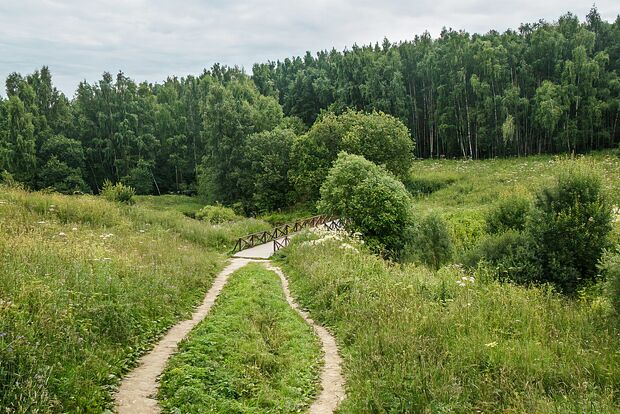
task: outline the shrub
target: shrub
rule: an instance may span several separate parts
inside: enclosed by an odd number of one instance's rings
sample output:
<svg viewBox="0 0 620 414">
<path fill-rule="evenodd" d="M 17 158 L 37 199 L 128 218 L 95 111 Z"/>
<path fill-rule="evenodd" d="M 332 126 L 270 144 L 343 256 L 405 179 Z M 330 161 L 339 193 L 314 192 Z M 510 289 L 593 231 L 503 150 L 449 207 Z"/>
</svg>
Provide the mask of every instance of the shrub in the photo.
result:
<svg viewBox="0 0 620 414">
<path fill-rule="evenodd" d="M 361 156 L 341 153 L 334 165 L 321 189 L 321 199 L 319 203 L 319 210 L 323 213 L 336 215 L 347 220 L 348 230 L 361 233 L 370 247 L 391 257 L 396 257 L 401 253 L 406 241 L 406 230 L 412 223 L 412 200 L 401 182 L 383 168 L 378 166 Z"/>
<path fill-rule="evenodd" d="M 211 224 L 221 224 L 227 222 L 235 221 L 239 218 L 233 209 L 218 205 L 209 205 L 204 207 L 196 213 L 196 218 L 207 222 Z"/>
<path fill-rule="evenodd" d="M 600 269 L 607 280 L 607 292 L 611 303 L 617 313 L 620 314 L 620 247 L 619 245 L 615 252 L 610 252 L 606 253 L 601 261 Z"/>
<path fill-rule="evenodd" d="M 466 265 L 470 267 L 475 268 L 480 262 L 484 261 L 496 270 L 497 274 L 501 280 L 510 280 L 520 283 L 528 283 L 539 278 L 541 271 L 536 259 L 529 237 L 525 234 L 514 230 L 508 230 L 504 233 L 492 234 L 481 240 L 477 243 L 475 247 L 463 254 L 461 261 Z"/>
<path fill-rule="evenodd" d="M 453 252 L 453 246 L 450 232 L 446 223 L 438 213 L 431 213 L 422 219 L 413 236 L 413 243 L 409 248 L 415 257 L 419 258 L 423 262 L 435 269 L 439 269 L 440 266 L 446 263 L 451 259 Z"/>
<path fill-rule="evenodd" d="M 131 186 L 127 186 L 120 182 L 114 184 L 109 180 L 105 180 L 101 191 L 101 195 L 106 199 L 110 201 L 116 202 L 120 202 L 128 204 L 133 204 L 133 196 L 135 195 L 135 191 Z"/>
<path fill-rule="evenodd" d="M 526 221 L 531 209 L 531 202 L 530 197 L 526 194 L 517 192 L 503 197 L 495 204 L 491 208 L 486 216 L 487 230 L 490 233 L 501 233 L 510 230 L 522 231 L 525 227 Z"/>
<path fill-rule="evenodd" d="M 609 235 L 611 231 L 612 211 L 602 191 L 600 176 L 594 173 L 587 165 L 576 163 L 563 169 L 556 179 L 554 184 L 540 191 L 537 195 L 533 212 L 526 226 L 526 231 L 529 235 L 542 271 L 539 278 L 539 282 L 552 282 L 565 293 L 574 293 L 583 282 L 594 279 L 597 273 L 597 264 L 609 242 Z"/>
</svg>

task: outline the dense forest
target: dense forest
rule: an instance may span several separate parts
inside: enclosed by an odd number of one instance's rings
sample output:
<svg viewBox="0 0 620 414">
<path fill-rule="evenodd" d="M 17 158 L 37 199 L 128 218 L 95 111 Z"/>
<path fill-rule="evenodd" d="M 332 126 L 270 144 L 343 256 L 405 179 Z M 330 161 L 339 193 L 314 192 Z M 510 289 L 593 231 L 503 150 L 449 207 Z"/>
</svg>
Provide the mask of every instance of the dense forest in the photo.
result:
<svg viewBox="0 0 620 414">
<path fill-rule="evenodd" d="M 380 147 L 376 157 L 355 146 L 361 141 L 397 142 L 419 157 L 450 157 L 479 158 L 561 152 L 581 152 L 618 145 L 620 134 L 620 16 L 613 24 L 602 20 L 594 7 L 583 22 L 570 13 L 551 23 L 541 21 L 501 33 L 493 31 L 483 35 L 445 29 L 436 40 L 427 33 L 397 44 L 384 40 L 381 45 L 355 46 L 342 52 L 332 50 L 253 66 L 251 77 L 240 69 L 216 65 L 198 76 L 172 77 L 160 84 L 136 83 L 121 72 L 114 76 L 106 72 L 97 83 L 81 82 L 71 100 L 58 91 L 46 66 L 25 77 L 15 72 L 6 79 L 6 98 L 0 98 L 0 167 L 4 180 L 15 180 L 35 189 L 51 187 L 61 192 L 98 192 L 105 180 L 128 183 L 140 193 L 201 192 L 225 204 L 241 203 L 246 211 L 264 210 L 314 198 L 325 173 L 313 174 L 335 159 L 340 150 L 357 153 L 381 163 Z M 403 131 L 415 145 L 403 141 Z M 350 139 L 351 134 L 359 134 L 357 141 Z"/>
</svg>

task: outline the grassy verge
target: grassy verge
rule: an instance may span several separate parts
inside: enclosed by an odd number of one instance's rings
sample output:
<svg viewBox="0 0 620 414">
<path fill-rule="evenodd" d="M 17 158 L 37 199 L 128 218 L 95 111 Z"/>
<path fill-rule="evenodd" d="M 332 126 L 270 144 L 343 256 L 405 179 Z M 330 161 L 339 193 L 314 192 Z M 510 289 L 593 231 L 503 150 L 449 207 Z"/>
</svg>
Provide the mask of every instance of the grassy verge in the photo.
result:
<svg viewBox="0 0 620 414">
<path fill-rule="evenodd" d="M 188 314 L 210 286 L 213 276 L 223 265 L 224 255 L 203 248 L 210 243 L 195 243 L 185 232 L 185 227 L 158 218 L 142 207 L 124 207 L 93 196 L 68 197 L 54 194 L 34 193 L 0 186 L 0 411 L 22 413 L 53 412 L 99 412 L 110 406 L 111 394 L 120 377 L 163 331 Z"/>
<path fill-rule="evenodd" d="M 163 376 L 160 394 L 161 402 L 165 412 L 202 413 L 297 413 L 307 407 L 317 392 L 319 367 L 321 357 L 319 343 L 312 330 L 285 301 L 278 276 L 259 265 L 252 264 L 233 274 L 210 314 L 181 345 L 179 353 L 172 358 Z"/>
<path fill-rule="evenodd" d="M 392 265 L 364 252 L 363 247 L 358 246 L 359 252 L 333 239 L 310 243 L 295 243 L 280 253 L 282 264 L 291 280 L 291 288 L 302 303 L 320 323 L 331 326 L 342 348 L 347 384 L 347 399 L 339 409 L 339 413 L 488 412 L 521 413 L 616 413 L 620 404 L 620 325 L 601 303 L 568 300 L 544 288 L 526 288 L 509 284 L 500 284 L 482 270 L 467 275 L 457 266 L 448 266 L 435 273 L 421 267 Z"/>
</svg>

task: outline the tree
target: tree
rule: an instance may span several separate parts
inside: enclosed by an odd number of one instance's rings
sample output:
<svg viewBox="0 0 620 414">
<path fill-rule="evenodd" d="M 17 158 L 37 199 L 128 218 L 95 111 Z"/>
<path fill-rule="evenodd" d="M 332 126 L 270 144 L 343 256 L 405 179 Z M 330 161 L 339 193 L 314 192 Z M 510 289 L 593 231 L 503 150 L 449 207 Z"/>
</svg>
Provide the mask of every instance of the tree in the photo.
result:
<svg viewBox="0 0 620 414">
<path fill-rule="evenodd" d="M 250 135 L 245 142 L 245 176 L 244 185 L 248 187 L 244 192 L 252 197 L 248 200 L 251 204 L 248 209 L 256 211 L 272 211 L 287 206 L 290 201 L 290 187 L 288 177 L 291 148 L 296 135 L 289 129 L 276 128 L 276 129 Z"/>
<path fill-rule="evenodd" d="M 406 243 L 407 229 L 413 224 L 412 211 L 413 207 L 411 198 L 402 183 L 384 168 L 367 160 L 362 156 L 349 154 L 342 152 L 338 157 L 321 188 L 321 198 L 318 204 L 319 209 L 322 213 L 336 215 L 345 222 L 348 231 L 361 233 L 364 239 L 374 250 L 394 258 L 400 255 Z"/>
<path fill-rule="evenodd" d="M 291 179 L 301 200 L 314 200 L 318 198 L 319 189 L 339 151 L 362 155 L 370 161 L 385 166 L 390 172 L 401 177 L 407 174 L 413 160 L 414 143 L 406 127 L 397 119 L 381 112 L 363 113 L 349 110 L 340 115 L 329 113 L 324 114 L 305 135 L 295 141 L 292 152 L 292 168 Z"/>
</svg>

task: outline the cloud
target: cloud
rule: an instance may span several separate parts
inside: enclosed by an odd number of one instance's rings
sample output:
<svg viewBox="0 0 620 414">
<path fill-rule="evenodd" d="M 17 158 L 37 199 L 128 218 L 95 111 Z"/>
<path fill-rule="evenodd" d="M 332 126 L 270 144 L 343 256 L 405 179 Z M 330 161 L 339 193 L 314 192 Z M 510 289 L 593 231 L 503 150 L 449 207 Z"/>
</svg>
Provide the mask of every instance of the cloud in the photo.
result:
<svg viewBox="0 0 620 414">
<path fill-rule="evenodd" d="M 79 80 L 93 82 L 99 79 L 103 71 L 117 72 L 121 70 L 136 80 L 161 81 L 170 75 L 196 74 L 216 63 L 244 66 L 249 72 L 253 63 L 281 59 L 311 51 L 335 48 L 340 50 L 351 45 L 379 42 L 385 37 L 393 41 L 408 40 L 428 29 L 436 37 L 443 26 L 475 32 L 500 31 L 542 18 L 552 21 L 568 10 L 583 18 L 591 6 L 587 1 L 549 1 L 519 0 L 508 2 L 488 0 L 383 0 L 302 0 L 288 1 L 266 0 L 188 0 L 180 1 L 158 0 L 21 0 L 0 2 L 0 78 L 5 79 L 10 72 L 29 73 L 43 65 L 49 65 L 58 88 L 72 97 Z M 603 18 L 613 21 L 618 10 L 614 0 L 605 0 L 596 4 Z"/>
</svg>

